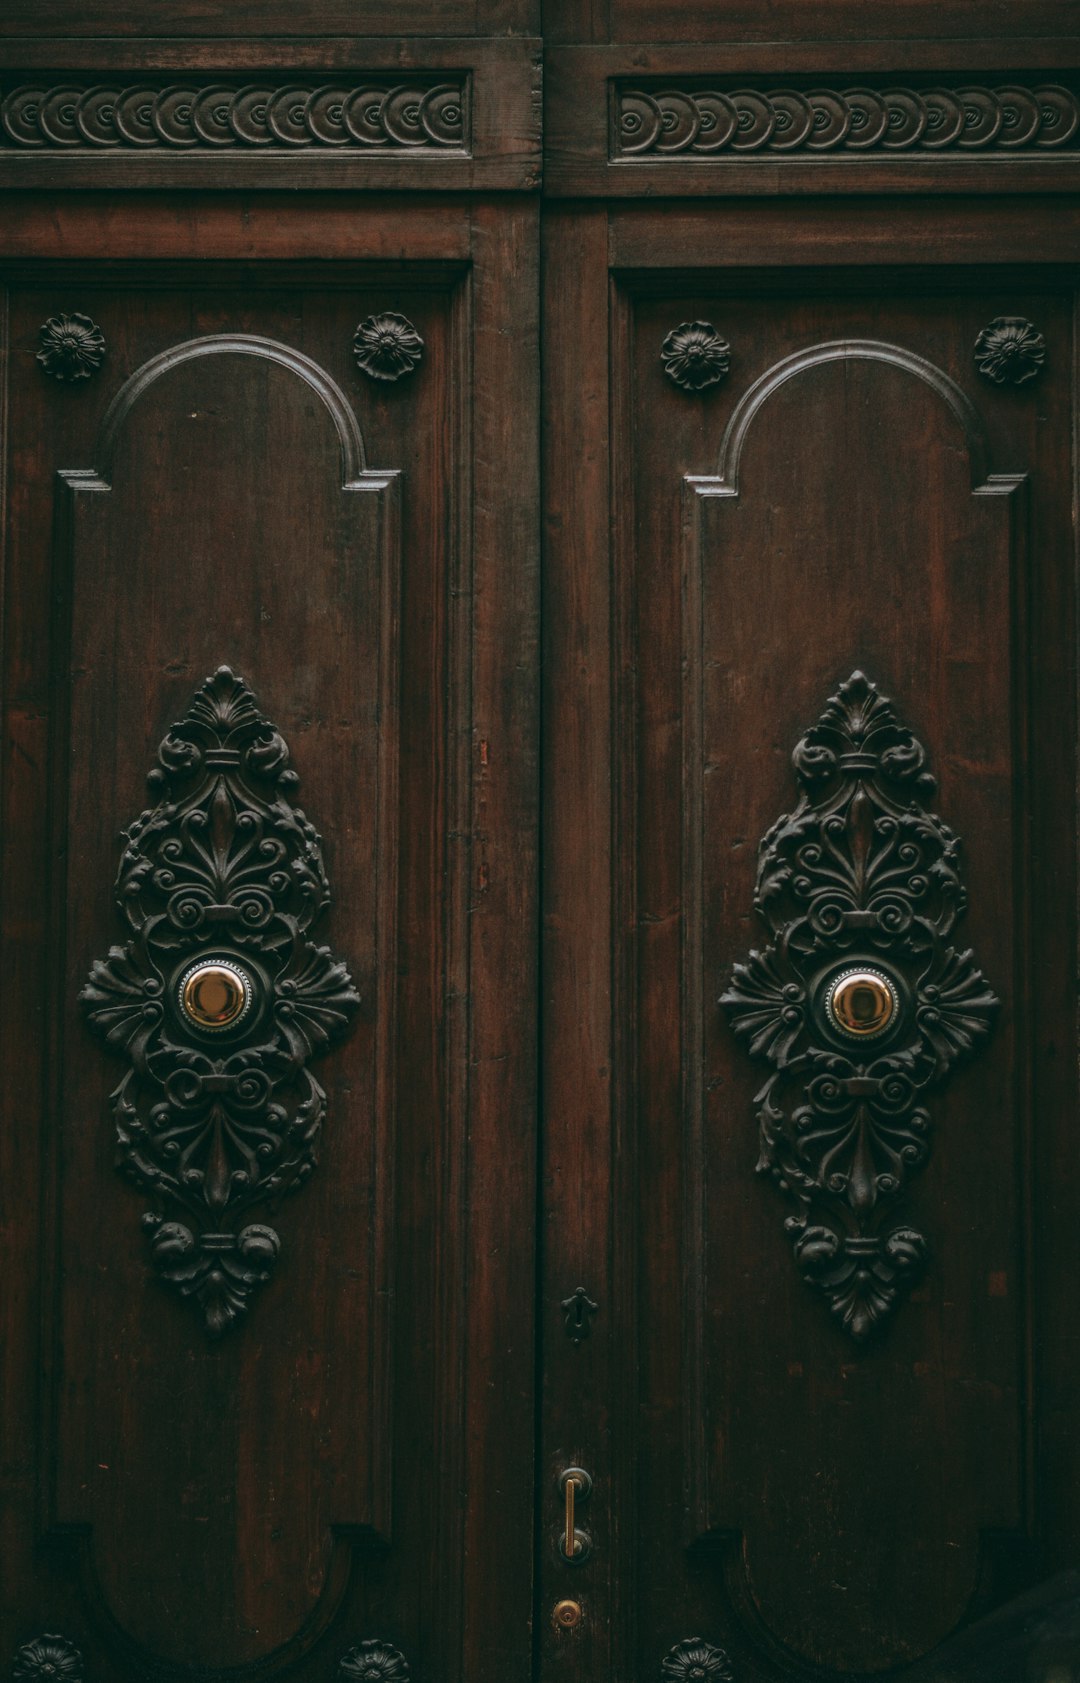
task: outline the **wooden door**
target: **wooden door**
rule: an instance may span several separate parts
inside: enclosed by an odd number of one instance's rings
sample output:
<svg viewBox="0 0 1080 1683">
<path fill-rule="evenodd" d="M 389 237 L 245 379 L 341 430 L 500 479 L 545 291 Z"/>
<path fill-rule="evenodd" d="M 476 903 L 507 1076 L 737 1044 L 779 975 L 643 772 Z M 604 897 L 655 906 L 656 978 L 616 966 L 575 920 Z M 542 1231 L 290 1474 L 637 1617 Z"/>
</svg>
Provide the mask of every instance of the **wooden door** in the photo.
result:
<svg viewBox="0 0 1080 1683">
<path fill-rule="evenodd" d="M 962 1664 L 954 1632 L 1075 1562 L 1080 1522 L 1073 1440 L 1060 1411 L 1076 1388 L 1070 1305 L 1075 1296 L 1074 811 L 1073 470 L 1076 215 L 1064 186 L 1078 109 L 1061 43 L 948 39 L 953 19 L 899 7 L 876 9 L 870 42 L 863 10 L 779 8 L 740 19 L 719 7 L 646 8 L 618 0 L 601 15 L 565 8 L 549 31 L 544 234 L 545 701 L 543 1014 L 545 1431 L 539 1467 L 546 1648 L 553 1674 L 677 1680 L 868 1676 L 943 1653 L 939 1677 L 989 1677 L 1004 1631 Z M 1067 1646 L 1029 1615 L 1023 1662 L 1031 1676 L 1077 1676 L 1075 1613 Z M 577 1560 L 566 1561 L 558 1482 L 574 1464 L 591 1475 Z M 583 1609 L 570 1631 L 551 1615 L 563 1596 Z"/>
<path fill-rule="evenodd" d="M 10 1 L 0 29 L 0 282 L 3 296 L 2 1201 L 2 1664 L 21 1682 L 553 1683 L 783 1683 L 897 1674 L 989 1683 L 965 1631 L 1077 1562 L 1075 1150 L 1075 332 L 1080 36 L 1059 0 L 972 24 L 951 6 L 751 5 L 411 1 L 393 18 L 366 0 L 252 7 Z M 991 1641 L 1036 1683 L 1080 1683 L 1080 1657 L 1050 1622 L 1004 1612 Z"/>
<path fill-rule="evenodd" d="M 182 46 L 69 41 L 9 54 L 4 106 L 5 606 L 5 1220 L 4 1661 L 20 1677 L 504 1677 L 529 1671 L 534 1433 L 536 262 L 532 51 L 519 41 L 403 52 L 380 41 L 270 47 L 258 40 Z"/>
</svg>

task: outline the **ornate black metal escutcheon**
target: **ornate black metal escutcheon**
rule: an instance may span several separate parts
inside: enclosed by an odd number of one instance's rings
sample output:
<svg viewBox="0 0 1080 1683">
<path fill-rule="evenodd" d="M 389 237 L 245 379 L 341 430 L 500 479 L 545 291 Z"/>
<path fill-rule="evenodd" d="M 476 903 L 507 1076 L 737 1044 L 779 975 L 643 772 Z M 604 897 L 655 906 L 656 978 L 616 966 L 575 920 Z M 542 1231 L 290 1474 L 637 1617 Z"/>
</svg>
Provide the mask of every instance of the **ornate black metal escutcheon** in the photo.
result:
<svg viewBox="0 0 1080 1683">
<path fill-rule="evenodd" d="M 307 936 L 330 900 L 318 834 L 291 798 L 298 782 L 283 738 L 261 713 L 243 680 L 224 665 L 202 685 L 186 714 L 165 736 L 149 783 L 158 800 L 126 831 L 115 896 L 132 938 L 95 963 L 80 997 L 92 1025 L 131 1065 L 111 1097 L 118 1140 L 117 1167 L 155 1200 L 143 1219 L 158 1272 L 183 1296 L 199 1302 L 209 1334 L 221 1335 L 246 1311 L 252 1291 L 269 1277 L 281 1247 L 277 1232 L 249 1215 L 303 1185 L 315 1166 L 326 1095 L 306 1067 L 309 1059 L 344 1031 L 360 1000 L 345 966 Z"/>
<path fill-rule="evenodd" d="M 935 793 L 923 748 L 872 683 L 856 671 L 795 748 L 793 761 L 802 796 L 793 814 L 781 817 L 760 844 L 754 907 L 770 931 L 770 943 L 737 966 L 722 1000 L 735 1031 L 773 1070 L 756 1099 L 761 1151 L 757 1170 L 769 1175 L 795 1210 L 786 1223 L 802 1278 L 822 1292 L 845 1331 L 863 1341 L 885 1320 L 924 1265 L 927 1241 L 912 1225 L 892 1224 L 891 1211 L 928 1155 L 930 1118 L 923 1099 L 989 1032 L 998 1003 L 969 951 L 958 951 L 948 941 L 966 906 L 957 838 L 925 804 Z"/>
</svg>

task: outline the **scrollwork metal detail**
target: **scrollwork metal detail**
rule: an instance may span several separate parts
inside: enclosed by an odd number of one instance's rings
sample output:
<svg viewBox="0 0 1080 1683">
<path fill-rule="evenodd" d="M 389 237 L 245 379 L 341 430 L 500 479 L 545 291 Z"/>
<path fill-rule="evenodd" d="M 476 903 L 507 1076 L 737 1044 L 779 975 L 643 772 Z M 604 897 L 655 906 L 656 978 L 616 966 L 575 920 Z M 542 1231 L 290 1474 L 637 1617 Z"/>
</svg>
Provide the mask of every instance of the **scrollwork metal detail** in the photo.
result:
<svg viewBox="0 0 1080 1683">
<path fill-rule="evenodd" d="M 301 86 L 267 83 L 233 87 L 191 79 L 181 85 L 20 85 L 8 91 L 0 104 L 0 145 L 18 149 L 57 148 L 96 151 L 116 148 L 217 149 L 230 147 L 290 150 L 307 146 L 364 149 L 464 148 L 467 143 L 467 84 L 427 79 L 405 84 L 376 79 L 348 85 Z"/>
<path fill-rule="evenodd" d="M 281 734 L 258 710 L 248 686 L 225 665 L 203 684 L 184 717 L 165 736 L 148 783 L 158 800 L 127 830 L 116 886 L 116 902 L 132 936 L 95 963 L 80 997 L 92 1026 L 131 1066 L 112 1095 L 119 1170 L 155 1199 L 144 1219 L 155 1265 L 166 1282 L 201 1306 L 209 1334 L 221 1335 L 246 1311 L 251 1293 L 272 1273 L 281 1245 L 275 1230 L 249 1216 L 302 1186 L 315 1168 L 326 1094 L 307 1068 L 308 1061 L 344 1031 L 360 1000 L 347 970 L 326 947 L 313 945 L 308 934 L 330 901 L 319 836 L 292 799 L 298 780 Z"/>
<path fill-rule="evenodd" d="M 860 1341 L 882 1324 L 924 1265 L 927 1248 L 923 1235 L 908 1224 L 890 1226 L 891 1212 L 928 1156 L 931 1129 L 925 1097 L 986 1038 L 999 1004 L 968 950 L 958 951 L 949 940 L 967 905 L 956 836 L 927 806 L 935 790 L 922 746 L 867 677 L 857 671 L 834 695 L 792 756 L 802 799 L 765 835 L 759 853 L 755 908 L 771 934 L 769 944 L 738 965 L 721 1000 L 736 1034 L 773 1070 L 756 1099 L 761 1151 L 758 1165 L 795 1209 L 785 1224 L 802 1278 L 822 1292 L 842 1327 Z M 843 989 L 843 1017 L 835 1010 Z"/>
<path fill-rule="evenodd" d="M 1008 85 L 994 87 L 966 86 L 923 89 L 858 87 L 766 90 L 742 87 L 699 89 L 623 87 L 617 91 L 612 149 L 619 158 L 730 155 L 800 152 L 895 153 L 914 148 L 924 151 L 1012 152 L 1028 149 L 1056 149 L 1076 142 L 1080 118 L 1080 101 L 1072 90 L 1052 84 L 1028 87 Z"/>
</svg>

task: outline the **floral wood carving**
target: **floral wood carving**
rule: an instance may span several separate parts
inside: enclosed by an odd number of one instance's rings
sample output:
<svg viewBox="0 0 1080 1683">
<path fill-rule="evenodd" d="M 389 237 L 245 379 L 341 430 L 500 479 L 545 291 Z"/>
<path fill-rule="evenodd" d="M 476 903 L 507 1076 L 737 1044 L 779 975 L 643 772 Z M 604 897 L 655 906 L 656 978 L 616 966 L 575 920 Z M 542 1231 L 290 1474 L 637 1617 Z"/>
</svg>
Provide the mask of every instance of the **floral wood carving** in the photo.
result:
<svg viewBox="0 0 1080 1683">
<path fill-rule="evenodd" d="M 988 1034 L 998 1003 L 969 951 L 957 951 L 949 939 L 966 906 L 957 838 L 927 806 L 935 790 L 922 747 L 874 685 L 857 671 L 830 701 L 792 755 L 802 799 L 764 837 L 759 852 L 755 907 L 771 935 L 768 945 L 737 966 L 721 1002 L 752 1055 L 774 1066 L 756 1100 L 761 1149 L 758 1165 L 795 1209 L 785 1223 L 802 1278 L 823 1293 L 841 1326 L 861 1341 L 883 1323 L 924 1265 L 927 1241 L 913 1226 L 892 1221 L 894 1209 L 929 1152 L 930 1116 L 923 1102 L 961 1057 L 975 1050 Z"/>
<path fill-rule="evenodd" d="M 246 84 L 232 87 L 198 79 L 167 86 L 124 83 L 50 86 L 45 82 L 14 87 L 0 103 L 0 147 L 85 150 L 164 148 L 214 152 L 224 147 L 285 151 L 307 146 L 400 151 L 466 147 L 466 84 L 435 79 L 405 84 L 376 79 L 345 85 Z"/>
<path fill-rule="evenodd" d="M 421 360 L 424 348 L 424 342 L 412 323 L 402 315 L 385 312 L 367 318 L 357 326 L 353 341 L 354 357 L 359 368 L 375 380 L 394 382 L 411 373 Z"/>
<path fill-rule="evenodd" d="M 68 1639 L 60 1635 L 45 1634 L 21 1646 L 15 1655 L 12 1671 L 13 1683 L 82 1683 L 84 1671 L 82 1654 Z"/>
<path fill-rule="evenodd" d="M 999 316 L 980 332 L 975 345 L 975 359 L 979 372 L 994 383 L 1019 385 L 1036 377 L 1044 366 L 1046 351 L 1045 338 L 1026 318 Z"/>
<path fill-rule="evenodd" d="M 105 355 L 105 340 L 101 329 L 87 316 L 78 313 L 70 315 L 64 314 L 48 319 L 39 330 L 40 346 L 35 358 L 47 374 L 67 384 L 88 378 L 100 367 Z"/>
<path fill-rule="evenodd" d="M 721 381 L 729 371 L 731 359 L 731 346 L 710 323 L 697 321 L 682 324 L 667 335 L 661 348 L 661 360 L 668 377 L 682 389 L 696 392 Z"/>
<path fill-rule="evenodd" d="M 842 152 L 855 159 L 872 152 L 887 155 L 911 149 L 933 153 L 949 149 L 978 154 L 1055 149 L 1078 142 L 1080 101 L 1072 90 L 1051 83 L 1029 87 L 1010 85 L 923 89 L 867 87 L 763 90 L 738 86 L 723 88 L 626 87 L 618 89 L 612 135 L 612 155 L 628 159 L 651 154 L 658 163 L 682 155 L 706 162 L 757 154 Z"/>
<path fill-rule="evenodd" d="M 246 1311 L 251 1293 L 271 1274 L 281 1245 L 275 1230 L 249 1216 L 303 1185 L 315 1167 L 326 1097 L 306 1063 L 344 1031 L 360 1000 L 345 966 L 308 934 L 330 901 L 318 834 L 292 799 L 298 782 L 283 738 L 258 709 L 248 686 L 225 665 L 203 683 L 185 715 L 163 739 L 149 782 L 157 801 L 126 831 L 115 896 L 132 938 L 95 963 L 80 997 L 92 1026 L 131 1064 L 112 1096 L 119 1170 L 154 1198 L 144 1218 L 154 1263 L 165 1282 L 200 1305 L 209 1335 L 221 1335 Z"/>
<path fill-rule="evenodd" d="M 404 1655 L 395 1647 L 382 1641 L 368 1640 L 350 1649 L 343 1655 L 338 1668 L 339 1683 L 409 1683 L 410 1669 Z"/>
<path fill-rule="evenodd" d="M 732 1683 L 733 1676 L 728 1656 L 725 1651 L 696 1636 L 682 1641 L 670 1650 L 661 1663 L 660 1672 L 660 1683 L 696 1683 L 699 1679 L 709 1683 Z"/>
</svg>

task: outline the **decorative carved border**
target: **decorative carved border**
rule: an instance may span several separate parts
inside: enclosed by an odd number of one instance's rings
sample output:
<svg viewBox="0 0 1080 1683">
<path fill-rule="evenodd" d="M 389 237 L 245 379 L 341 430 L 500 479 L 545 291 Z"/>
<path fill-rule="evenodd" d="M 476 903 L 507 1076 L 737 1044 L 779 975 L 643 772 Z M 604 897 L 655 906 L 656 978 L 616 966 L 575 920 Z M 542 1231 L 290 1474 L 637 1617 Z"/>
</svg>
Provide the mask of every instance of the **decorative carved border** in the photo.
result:
<svg viewBox="0 0 1080 1683">
<path fill-rule="evenodd" d="M 1062 148 L 1080 149 L 1080 99 L 1070 90 L 1054 84 L 910 88 L 854 86 L 834 89 L 680 88 L 613 85 L 610 156 L 617 160 L 730 157 L 743 159 L 747 154 L 828 153 L 888 155 L 913 149 L 930 154 L 947 150 L 1004 154 Z"/>
<path fill-rule="evenodd" d="M 376 77 L 350 83 L 275 84 L 269 80 L 234 86 L 194 79 L 162 87 L 143 82 L 80 83 L 73 81 L 51 86 L 45 79 L 6 89 L 0 108 L 0 150 L 202 149 L 216 153 L 225 148 L 258 149 L 280 154 L 307 147 L 404 152 L 443 150 L 467 155 L 470 141 L 468 76 L 452 79 L 420 78 L 406 82 Z"/>
</svg>

